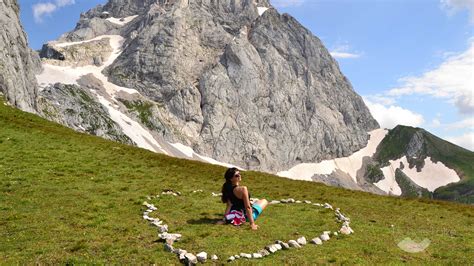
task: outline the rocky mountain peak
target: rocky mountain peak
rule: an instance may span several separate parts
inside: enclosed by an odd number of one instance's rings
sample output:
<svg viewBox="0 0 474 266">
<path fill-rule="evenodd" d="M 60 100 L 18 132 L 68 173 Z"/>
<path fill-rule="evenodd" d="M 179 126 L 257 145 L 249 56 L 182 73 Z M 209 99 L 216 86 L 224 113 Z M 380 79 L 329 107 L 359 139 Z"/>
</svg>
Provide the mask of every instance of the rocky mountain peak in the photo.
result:
<svg viewBox="0 0 474 266">
<path fill-rule="evenodd" d="M 265 0 L 173 0 L 143 1 L 110 0 L 106 5 L 97 7 L 83 14 L 75 30 L 66 34 L 48 48 L 60 53 L 63 62 L 54 64 L 47 58 L 43 59 L 46 64 L 60 65 L 69 64 L 68 57 L 79 55 L 81 64 L 95 63 L 110 84 L 104 88 L 112 86 L 138 92 L 139 96 L 119 94 L 109 90 L 107 98 L 127 116 L 138 117 L 154 137 L 169 143 L 179 143 L 191 148 L 198 154 L 246 168 L 277 172 L 302 162 L 312 162 L 349 155 L 366 145 L 369 131 L 378 127 L 361 98 L 354 91 L 321 41 L 288 14 L 280 14 Z M 105 37 L 122 41 L 118 50 L 111 51 L 105 46 L 100 49 L 91 49 L 92 42 L 105 42 Z M 146 119 L 136 111 L 143 110 L 143 106 L 149 106 Z M 52 99 L 55 90 L 48 90 L 47 99 Z M 109 62 L 106 58 L 111 53 L 115 59 Z M 82 87 L 86 90 L 92 89 L 82 82 Z"/>
</svg>

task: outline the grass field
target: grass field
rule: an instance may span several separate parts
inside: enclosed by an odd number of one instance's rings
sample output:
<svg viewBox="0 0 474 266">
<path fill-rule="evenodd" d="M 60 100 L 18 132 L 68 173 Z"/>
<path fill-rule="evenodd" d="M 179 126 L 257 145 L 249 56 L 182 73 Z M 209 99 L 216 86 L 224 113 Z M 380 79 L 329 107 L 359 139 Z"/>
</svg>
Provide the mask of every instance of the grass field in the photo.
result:
<svg viewBox="0 0 474 266">
<path fill-rule="evenodd" d="M 166 221 L 171 231 L 183 234 L 183 240 L 174 246 L 196 253 L 203 250 L 219 255 L 223 263 L 228 256 L 242 252 L 254 252 L 278 239 L 285 241 L 303 235 L 309 238 L 317 236 L 324 230 L 336 231 L 340 225 L 336 223 L 332 212 L 306 204 L 270 205 L 257 222 L 261 228 L 254 232 L 246 225 L 238 228 L 214 225 L 215 220 L 221 218 L 224 207 L 217 197 L 211 197 L 211 192 L 219 192 L 223 179 L 224 168 L 198 162 L 173 158 L 79 133 L 0 103 L 0 260 L 1 264 L 34 263 L 73 263 L 180 264 L 176 256 L 163 250 L 163 243 L 158 241 L 156 229 L 143 220 L 142 214 L 145 209 L 142 204 L 145 200 L 155 204 L 159 209 L 150 216 L 157 216 Z M 448 202 L 396 198 L 330 187 L 317 183 L 290 180 L 263 173 L 247 171 L 243 173 L 243 181 L 254 197 L 271 199 L 292 198 L 322 203 L 328 202 L 351 218 L 354 235 L 336 237 L 320 246 L 310 244 L 298 250 L 282 251 L 258 261 L 262 264 L 312 264 L 316 263 L 357 264 L 469 264 L 474 263 L 474 207 Z M 408 237 L 416 241 L 427 239 L 432 242 L 424 252 L 408 253 L 398 248 L 397 243 Z M 157 199 L 147 200 L 147 196 L 160 194 L 165 189 L 180 191 L 182 196 L 162 196 Z M 203 193 L 191 193 L 197 189 L 202 189 Z M 240 259 L 238 263 L 252 263 Z"/>
</svg>

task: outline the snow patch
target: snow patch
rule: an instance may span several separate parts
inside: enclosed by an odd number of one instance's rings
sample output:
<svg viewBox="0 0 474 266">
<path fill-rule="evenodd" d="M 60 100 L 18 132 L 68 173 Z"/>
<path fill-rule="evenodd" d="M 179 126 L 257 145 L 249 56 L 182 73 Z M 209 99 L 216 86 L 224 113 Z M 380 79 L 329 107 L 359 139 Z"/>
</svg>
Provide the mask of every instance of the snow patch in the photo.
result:
<svg viewBox="0 0 474 266">
<path fill-rule="evenodd" d="M 259 16 L 263 15 L 263 13 L 267 10 L 269 9 L 266 7 L 257 7 L 258 12 Z"/>
<path fill-rule="evenodd" d="M 187 146 L 180 143 L 171 143 L 171 145 L 181 152 L 186 156 L 190 158 L 192 158 L 194 153 L 194 150 L 192 148 Z"/>
<path fill-rule="evenodd" d="M 148 131 L 145 129 L 137 122 L 127 116 L 113 107 L 115 105 L 103 97 L 96 94 L 101 104 L 106 107 L 112 120 L 116 122 L 123 130 L 123 133 L 135 142 L 137 146 L 147 149 L 154 152 L 159 152 L 167 154 L 167 153 Z"/>
<path fill-rule="evenodd" d="M 402 172 L 410 178 L 413 182 L 421 187 L 425 188 L 431 192 L 440 187 L 451 183 L 460 181 L 460 178 L 454 170 L 447 167 L 441 162 L 433 163 L 430 157 L 425 158 L 424 162 L 424 166 L 421 170 L 421 172 L 417 172 L 416 167 L 410 168 L 406 156 L 399 159 L 389 161 L 390 165 L 382 169 L 385 179 L 378 182 L 375 185 L 387 192 L 387 187 L 386 182 L 390 183 L 392 179 L 395 180 L 395 171 L 403 162 L 404 168 Z"/>
<path fill-rule="evenodd" d="M 106 20 L 115 24 L 121 25 L 122 26 L 128 23 L 137 17 L 139 16 L 137 15 L 132 15 L 134 16 L 130 16 L 123 18 L 119 18 L 111 17 L 106 19 Z"/>
<path fill-rule="evenodd" d="M 381 180 L 378 182 L 373 184 L 390 195 L 395 195 L 400 196 L 402 192 L 400 187 L 396 181 L 395 176 L 395 171 L 398 166 L 394 163 L 393 164 L 391 163 L 390 165 L 381 169 L 383 173 L 384 177 L 385 178 Z"/>
<path fill-rule="evenodd" d="M 231 164 L 220 162 L 209 157 L 204 156 L 197 153 L 190 147 L 182 144 L 180 143 L 170 143 L 171 146 L 175 149 L 177 149 L 175 151 L 171 150 L 169 150 L 170 154 L 177 157 L 182 157 L 181 154 L 190 159 L 198 160 L 216 165 L 219 165 L 230 168 L 231 167 L 235 167 L 242 170 L 246 170 L 244 168 L 236 166 Z"/>
<path fill-rule="evenodd" d="M 316 174 L 323 175 L 328 175 L 338 169 L 348 174 L 352 178 L 355 183 L 357 183 L 356 174 L 358 170 L 362 167 L 362 161 L 365 156 L 372 157 L 375 152 L 377 147 L 386 135 L 388 131 L 384 129 L 377 129 L 369 132 L 370 138 L 367 144 L 367 146 L 347 157 L 338 158 L 329 160 L 325 160 L 318 163 L 305 163 L 299 164 L 286 171 L 277 172 L 277 175 L 291 179 L 312 181 L 311 177 Z"/>
</svg>

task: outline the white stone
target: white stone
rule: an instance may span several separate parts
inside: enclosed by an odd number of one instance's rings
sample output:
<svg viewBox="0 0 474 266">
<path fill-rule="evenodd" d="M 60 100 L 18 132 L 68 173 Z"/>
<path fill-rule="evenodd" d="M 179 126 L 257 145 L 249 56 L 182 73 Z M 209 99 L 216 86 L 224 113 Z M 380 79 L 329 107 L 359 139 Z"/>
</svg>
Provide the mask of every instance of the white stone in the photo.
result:
<svg viewBox="0 0 474 266">
<path fill-rule="evenodd" d="M 311 204 L 311 201 L 307 200 L 305 200 L 304 203 L 309 204 Z"/>
<path fill-rule="evenodd" d="M 314 238 L 311 240 L 311 243 L 318 245 L 322 245 L 323 244 L 321 239 L 318 237 Z"/>
<path fill-rule="evenodd" d="M 302 203 L 302 201 L 298 200 L 296 200 L 295 203 Z"/>
<path fill-rule="evenodd" d="M 333 208 L 330 204 L 326 203 L 324 203 L 324 207 L 332 210 Z"/>
<path fill-rule="evenodd" d="M 251 259 L 252 257 L 252 255 L 250 254 L 244 253 L 240 253 L 240 257 L 243 258 Z"/>
<path fill-rule="evenodd" d="M 174 250 L 173 246 L 167 243 L 164 245 L 165 250 L 169 252 L 173 252 Z"/>
<path fill-rule="evenodd" d="M 261 255 L 263 256 L 261 257 L 264 257 L 270 255 L 270 252 L 268 250 L 264 249 L 261 250 L 257 252 Z"/>
<path fill-rule="evenodd" d="M 335 236 L 338 236 L 338 232 L 333 232 L 334 237 Z"/>
<path fill-rule="evenodd" d="M 235 259 L 240 259 L 240 255 L 234 255 Z"/>
<path fill-rule="evenodd" d="M 252 258 L 259 259 L 259 258 L 263 258 L 263 256 L 261 254 L 257 253 L 253 253 L 252 256 Z"/>
<path fill-rule="evenodd" d="M 277 200 L 273 200 L 269 203 L 272 204 L 277 204 L 281 203 L 281 202 Z"/>
<path fill-rule="evenodd" d="M 320 239 L 324 241 L 328 241 L 330 238 L 328 234 L 322 234 L 320 237 Z"/>
<path fill-rule="evenodd" d="M 218 260 L 218 256 L 214 254 L 210 257 L 211 259 L 212 260 Z"/>
<path fill-rule="evenodd" d="M 281 250 L 282 248 L 281 244 L 274 244 L 274 246 L 278 249 L 276 250 Z"/>
<path fill-rule="evenodd" d="M 278 250 L 274 244 L 270 245 L 269 245 L 265 247 L 266 249 L 267 250 L 271 253 L 275 253 L 277 250 L 278 252 Z"/>
<path fill-rule="evenodd" d="M 153 225 L 154 225 L 158 227 L 159 226 L 163 223 L 163 222 L 164 221 L 156 220 L 150 223 Z"/>
<path fill-rule="evenodd" d="M 235 259 L 235 257 L 234 256 L 230 256 L 228 259 L 229 263 L 230 261 L 234 261 Z"/>
<path fill-rule="evenodd" d="M 161 234 L 162 233 L 168 232 L 168 227 L 165 223 L 164 225 L 159 225 L 158 228 Z"/>
<path fill-rule="evenodd" d="M 349 226 L 343 225 L 339 231 L 340 231 L 340 233 L 347 235 L 348 235 L 354 232 Z"/>
<path fill-rule="evenodd" d="M 182 236 L 181 234 L 177 234 L 177 233 L 172 234 L 165 232 L 163 233 L 158 234 L 158 236 L 160 239 L 167 240 L 169 239 L 173 241 L 178 241 Z"/>
<path fill-rule="evenodd" d="M 196 256 L 194 254 L 190 253 L 186 253 L 185 256 L 186 262 L 189 264 L 197 264 L 198 261 Z"/>
<path fill-rule="evenodd" d="M 299 248 L 301 248 L 301 246 L 297 241 L 293 240 L 289 240 L 288 243 L 290 247 Z"/>
<path fill-rule="evenodd" d="M 281 242 L 283 243 L 279 244 L 282 246 L 282 249 L 286 250 L 290 248 L 288 243 Z"/>
<path fill-rule="evenodd" d="M 306 238 L 303 236 L 299 238 L 295 241 L 299 244 L 302 245 L 306 245 L 307 243 Z"/>
<path fill-rule="evenodd" d="M 196 256 L 198 261 L 201 262 L 205 262 L 207 259 L 207 253 L 203 251 L 203 252 L 198 253 Z"/>
</svg>

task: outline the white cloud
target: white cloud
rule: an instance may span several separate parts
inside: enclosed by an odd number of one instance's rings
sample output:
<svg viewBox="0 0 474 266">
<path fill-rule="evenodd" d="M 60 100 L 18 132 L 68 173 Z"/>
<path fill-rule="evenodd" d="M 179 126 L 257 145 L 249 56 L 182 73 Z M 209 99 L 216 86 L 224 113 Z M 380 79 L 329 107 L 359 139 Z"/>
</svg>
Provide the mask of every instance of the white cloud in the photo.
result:
<svg viewBox="0 0 474 266">
<path fill-rule="evenodd" d="M 48 15 L 49 15 L 54 12 L 57 8 L 56 5 L 55 5 L 51 3 L 38 3 L 32 6 L 34 18 L 37 23 L 39 23 L 43 21 L 43 16 Z"/>
<path fill-rule="evenodd" d="M 300 6 L 306 1 L 304 0 L 271 0 L 271 4 L 276 7 L 282 8 L 289 7 L 295 7 Z"/>
<path fill-rule="evenodd" d="M 331 55 L 335 58 L 347 59 L 348 58 L 357 58 L 361 56 L 359 54 L 355 54 L 342 52 L 330 52 Z"/>
<path fill-rule="evenodd" d="M 385 95 L 381 94 L 376 94 L 374 95 L 364 96 L 365 99 L 372 103 L 378 103 L 384 105 L 392 105 L 395 103 L 395 99 L 393 97 L 389 97 Z"/>
<path fill-rule="evenodd" d="M 474 130 L 474 117 L 470 117 L 463 120 L 452 123 L 442 125 L 444 126 L 446 130 L 469 129 Z"/>
<path fill-rule="evenodd" d="M 39 3 L 32 5 L 33 13 L 35 21 L 35 22 L 40 23 L 43 21 L 43 17 L 51 15 L 52 13 L 56 11 L 60 8 L 68 5 L 72 5 L 75 4 L 75 0 L 55 0 L 53 4 L 53 2 L 45 2 Z"/>
<path fill-rule="evenodd" d="M 67 5 L 71 5 L 75 4 L 75 0 L 57 0 L 55 1 L 57 6 L 60 7 L 66 6 Z"/>
<path fill-rule="evenodd" d="M 400 87 L 392 89 L 387 93 L 390 96 L 394 96 L 411 95 L 415 94 L 432 96 L 438 98 L 445 99 L 456 106 L 459 112 L 465 114 L 474 114 L 474 101 L 473 97 L 474 87 L 474 39 L 471 39 L 469 49 L 463 53 L 452 56 L 448 58 L 441 65 L 434 69 L 426 72 L 420 76 L 416 77 L 406 77 L 399 80 L 402 84 Z"/>
<path fill-rule="evenodd" d="M 439 119 L 438 118 L 434 118 L 432 121 L 432 125 L 431 126 L 436 128 L 441 126 L 441 123 Z"/>
<path fill-rule="evenodd" d="M 361 55 L 357 53 L 351 52 L 350 51 L 350 46 L 347 44 L 343 44 L 331 49 L 330 54 L 335 58 L 346 59 L 359 58 Z"/>
<path fill-rule="evenodd" d="M 451 137 L 446 137 L 445 139 L 457 145 L 470 150 L 473 151 L 474 151 L 474 132 L 470 132 L 463 135 Z"/>
<path fill-rule="evenodd" d="M 442 8 L 446 10 L 448 14 L 452 15 L 460 10 L 466 9 L 469 11 L 471 24 L 472 23 L 474 23 L 474 1 L 472 0 L 440 0 Z"/>
<path fill-rule="evenodd" d="M 417 127 L 421 125 L 425 121 L 422 115 L 403 108 L 395 105 L 386 106 L 379 103 L 374 103 L 364 97 L 364 101 L 369 109 L 372 115 L 378 122 L 382 128 L 388 128 L 390 129 L 398 125 L 403 125 Z"/>
</svg>

